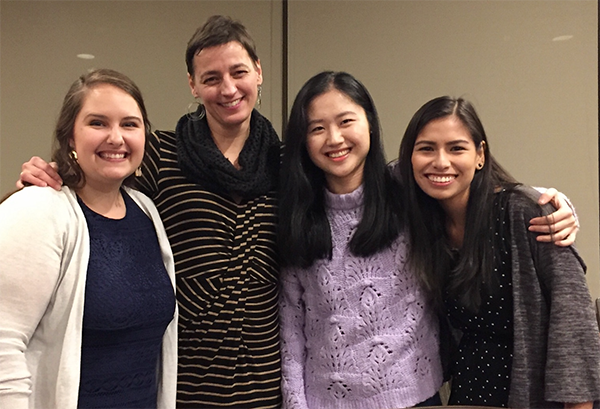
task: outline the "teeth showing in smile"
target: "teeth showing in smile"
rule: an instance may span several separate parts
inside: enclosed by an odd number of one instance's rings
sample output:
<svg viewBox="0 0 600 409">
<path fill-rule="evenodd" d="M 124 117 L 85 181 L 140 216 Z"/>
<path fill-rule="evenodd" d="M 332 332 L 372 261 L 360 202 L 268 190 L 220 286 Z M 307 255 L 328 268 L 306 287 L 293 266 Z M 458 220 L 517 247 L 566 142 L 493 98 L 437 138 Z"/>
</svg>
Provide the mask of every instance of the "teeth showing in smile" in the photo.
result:
<svg viewBox="0 0 600 409">
<path fill-rule="evenodd" d="M 232 107 L 238 104 L 241 100 L 241 98 L 240 98 L 228 103 L 225 103 L 221 104 L 225 107 Z"/>
<path fill-rule="evenodd" d="M 126 155 L 125 153 L 112 153 L 102 152 L 98 155 L 101 157 L 107 159 L 123 159 L 127 156 Z"/>
<path fill-rule="evenodd" d="M 444 176 L 428 175 L 428 179 L 434 182 L 440 183 L 444 183 L 449 182 L 455 178 L 454 176 Z"/>
<path fill-rule="evenodd" d="M 345 149 L 345 150 L 329 153 L 327 155 L 332 158 L 336 158 L 341 157 L 349 153 L 350 150 L 349 149 Z"/>
</svg>

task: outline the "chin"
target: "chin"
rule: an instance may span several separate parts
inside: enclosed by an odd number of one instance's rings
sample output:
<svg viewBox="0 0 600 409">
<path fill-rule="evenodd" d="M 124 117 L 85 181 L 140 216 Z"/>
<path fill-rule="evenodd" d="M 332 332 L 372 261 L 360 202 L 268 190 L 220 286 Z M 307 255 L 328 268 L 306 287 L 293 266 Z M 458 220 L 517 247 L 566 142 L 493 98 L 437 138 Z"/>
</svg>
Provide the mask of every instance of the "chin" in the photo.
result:
<svg viewBox="0 0 600 409">
<path fill-rule="evenodd" d="M 108 183 L 113 184 L 116 182 L 121 182 L 121 183 L 128 177 L 134 173 L 134 171 L 131 172 L 114 174 L 109 174 L 104 176 L 104 180 Z"/>
<path fill-rule="evenodd" d="M 443 200 L 447 199 L 446 195 L 441 194 L 437 192 L 433 192 L 423 189 L 422 190 L 425 194 L 433 199 L 440 201 Z"/>
</svg>

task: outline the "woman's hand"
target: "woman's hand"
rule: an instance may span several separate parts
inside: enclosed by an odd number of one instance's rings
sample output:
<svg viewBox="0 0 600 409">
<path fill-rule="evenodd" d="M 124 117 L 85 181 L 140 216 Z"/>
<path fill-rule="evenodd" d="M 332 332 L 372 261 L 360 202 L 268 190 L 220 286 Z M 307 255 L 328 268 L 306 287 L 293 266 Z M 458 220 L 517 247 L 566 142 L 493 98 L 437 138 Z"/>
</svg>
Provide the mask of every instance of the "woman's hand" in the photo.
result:
<svg viewBox="0 0 600 409">
<path fill-rule="evenodd" d="M 553 213 L 548 215 L 535 218 L 530 220 L 529 230 L 533 232 L 538 232 L 537 240 L 543 242 L 554 242 L 555 245 L 564 247 L 571 245 L 575 242 L 577 232 L 579 228 L 579 224 L 573 208 L 569 203 L 564 195 L 553 188 L 549 188 L 539 197 L 538 204 L 543 205 L 550 202 L 557 210 Z"/>
<path fill-rule="evenodd" d="M 593 402 L 585 402 L 583 403 L 564 403 L 564 408 L 567 409 L 592 409 L 593 407 Z"/>
<path fill-rule="evenodd" d="M 27 185 L 33 185 L 42 187 L 49 186 L 56 190 L 60 190 L 62 185 L 62 180 L 57 171 L 57 166 L 55 162 L 48 163 L 40 157 L 34 156 L 27 162 L 22 165 L 22 171 L 19 179 L 16 183 L 17 188 L 20 189 Z"/>
</svg>

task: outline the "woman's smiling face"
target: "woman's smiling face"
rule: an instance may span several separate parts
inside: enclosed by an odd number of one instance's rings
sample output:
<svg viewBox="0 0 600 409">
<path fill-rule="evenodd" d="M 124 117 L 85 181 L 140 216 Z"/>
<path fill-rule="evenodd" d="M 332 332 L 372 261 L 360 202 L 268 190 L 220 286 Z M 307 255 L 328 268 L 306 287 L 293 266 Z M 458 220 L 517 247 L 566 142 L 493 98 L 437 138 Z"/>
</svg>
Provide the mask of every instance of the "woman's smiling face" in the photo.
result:
<svg viewBox="0 0 600 409">
<path fill-rule="evenodd" d="M 95 85 L 88 91 L 85 97 L 80 111 L 75 120 L 71 146 L 77 154 L 77 161 L 85 176 L 86 185 L 93 184 L 97 186 L 118 186 L 140 166 L 144 156 L 145 132 L 143 117 L 138 104 L 131 95 L 119 88 L 108 84 Z"/>
<path fill-rule="evenodd" d="M 364 109 L 353 101 L 348 95 L 336 89 L 332 89 L 314 98 L 307 109 L 308 123 L 306 142 L 308 154 L 315 165 L 324 171 L 328 189 L 338 194 L 351 192 L 362 184 L 365 161 L 370 148 L 370 129 L 368 120 Z"/>
<path fill-rule="evenodd" d="M 235 128 L 245 123 L 249 123 L 250 117 L 258 98 L 258 86 L 262 84 L 262 70 L 259 62 L 254 62 L 242 44 L 234 41 L 224 44 L 202 49 L 194 58 L 194 77 L 188 75 L 189 84 L 193 95 L 201 100 L 205 107 L 207 119 L 210 126 L 217 125 L 225 129 Z"/>
<path fill-rule="evenodd" d="M 443 206 L 467 206 L 470 186 L 479 164 L 484 165 L 484 149 L 475 145 L 469 132 L 457 116 L 447 116 L 429 122 L 418 135 L 413 150 L 411 160 L 415 181 L 426 194 L 440 201 Z"/>
</svg>

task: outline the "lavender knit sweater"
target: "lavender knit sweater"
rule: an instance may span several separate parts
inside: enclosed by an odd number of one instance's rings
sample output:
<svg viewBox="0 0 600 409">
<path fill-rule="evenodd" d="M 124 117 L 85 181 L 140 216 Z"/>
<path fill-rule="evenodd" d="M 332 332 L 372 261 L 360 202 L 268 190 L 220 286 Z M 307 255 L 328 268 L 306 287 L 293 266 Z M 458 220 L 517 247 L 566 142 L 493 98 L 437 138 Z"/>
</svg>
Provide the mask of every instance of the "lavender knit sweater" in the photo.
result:
<svg viewBox="0 0 600 409">
<path fill-rule="evenodd" d="M 349 194 L 335 195 L 327 192 L 329 222 L 331 226 L 333 242 L 333 259 L 317 261 L 310 269 L 285 269 L 282 273 L 280 311 L 282 349 L 282 389 L 285 408 L 323 408 L 378 409 L 410 407 L 434 395 L 442 384 L 442 372 L 439 354 L 437 321 L 426 304 L 424 296 L 415 279 L 405 266 L 406 242 L 402 235 L 388 248 L 368 258 L 354 257 L 347 246 L 362 215 L 362 187 Z"/>
</svg>

